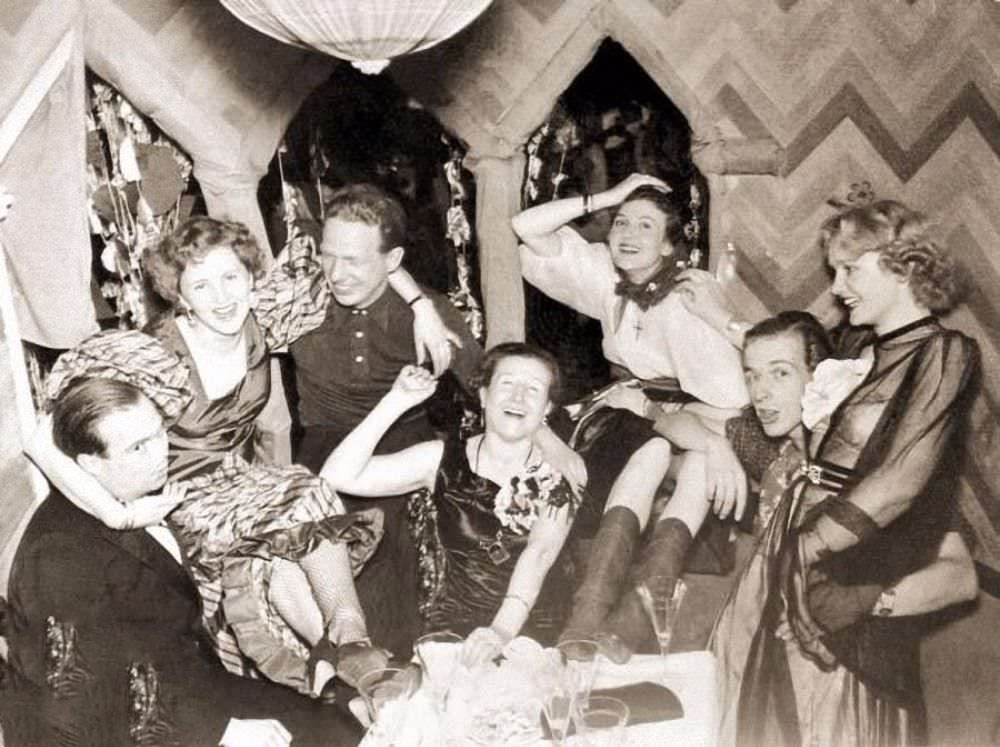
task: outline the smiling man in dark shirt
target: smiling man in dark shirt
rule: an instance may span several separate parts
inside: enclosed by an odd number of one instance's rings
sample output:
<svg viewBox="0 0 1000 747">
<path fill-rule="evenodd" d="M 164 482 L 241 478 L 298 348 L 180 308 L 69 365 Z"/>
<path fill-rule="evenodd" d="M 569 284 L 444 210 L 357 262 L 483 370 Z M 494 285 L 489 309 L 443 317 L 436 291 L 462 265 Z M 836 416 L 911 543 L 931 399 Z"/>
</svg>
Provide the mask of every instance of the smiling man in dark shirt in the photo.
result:
<svg viewBox="0 0 1000 747">
<path fill-rule="evenodd" d="M 433 303 L 447 326 L 462 340 L 462 346 L 454 351 L 451 369 L 466 390 L 482 356 L 482 349 L 467 329 L 460 315 L 442 295 L 429 291 L 405 300 L 389 289 L 389 275 L 399 267 L 405 252 L 406 216 L 399 202 L 374 185 L 355 184 L 336 191 L 327 205 L 320 252 L 321 263 L 336 302 L 330 304 L 323 324 L 294 343 L 289 350 L 295 363 L 299 419 L 304 433 L 295 460 L 318 472 L 332 449 L 356 426 L 390 388 L 402 366 L 416 363 L 413 325 L 415 304 Z M 379 550 L 358 580 L 358 589 L 375 642 L 403 654 L 418 633 L 416 553 L 406 528 L 406 499 L 399 497 L 379 501 L 386 514 L 386 532 Z M 398 450 L 435 436 L 422 406 L 408 413 L 385 435 L 377 451 L 384 453 Z M 344 496 L 349 508 L 359 507 L 363 500 Z"/>
</svg>

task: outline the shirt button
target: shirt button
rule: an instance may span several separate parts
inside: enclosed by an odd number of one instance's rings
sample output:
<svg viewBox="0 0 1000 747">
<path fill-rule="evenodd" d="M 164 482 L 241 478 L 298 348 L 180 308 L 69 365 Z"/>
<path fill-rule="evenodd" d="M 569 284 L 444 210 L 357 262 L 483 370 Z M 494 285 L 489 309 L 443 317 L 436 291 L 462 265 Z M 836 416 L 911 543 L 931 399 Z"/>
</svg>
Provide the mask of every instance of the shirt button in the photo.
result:
<svg viewBox="0 0 1000 747">
<path fill-rule="evenodd" d="M 364 334 L 363 332 L 359 330 L 360 331 L 355 331 L 354 336 L 357 338 L 361 338 L 365 335 Z"/>
<path fill-rule="evenodd" d="M 359 355 L 354 358 L 355 362 L 359 363 L 363 362 L 364 358 L 364 356 Z"/>
</svg>

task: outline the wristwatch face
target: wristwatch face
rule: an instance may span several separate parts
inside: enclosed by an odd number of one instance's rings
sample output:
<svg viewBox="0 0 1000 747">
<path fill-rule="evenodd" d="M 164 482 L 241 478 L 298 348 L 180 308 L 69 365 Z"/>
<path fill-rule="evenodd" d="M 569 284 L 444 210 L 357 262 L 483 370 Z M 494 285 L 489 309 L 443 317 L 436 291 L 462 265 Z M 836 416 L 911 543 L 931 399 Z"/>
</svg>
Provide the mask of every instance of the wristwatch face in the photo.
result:
<svg viewBox="0 0 1000 747">
<path fill-rule="evenodd" d="M 894 609 L 895 593 L 895 589 L 886 589 L 879 596 L 875 606 L 874 613 L 876 616 L 887 617 L 891 615 Z"/>
</svg>

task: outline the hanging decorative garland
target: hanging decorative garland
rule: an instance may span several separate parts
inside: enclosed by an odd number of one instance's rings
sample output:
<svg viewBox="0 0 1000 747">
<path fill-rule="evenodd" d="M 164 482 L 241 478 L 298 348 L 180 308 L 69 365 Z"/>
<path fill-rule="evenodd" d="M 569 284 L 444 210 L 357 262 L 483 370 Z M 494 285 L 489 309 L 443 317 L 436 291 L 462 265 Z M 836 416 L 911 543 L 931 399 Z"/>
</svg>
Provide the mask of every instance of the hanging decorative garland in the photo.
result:
<svg viewBox="0 0 1000 747">
<path fill-rule="evenodd" d="M 484 315 L 481 308 L 472 291 L 471 280 L 471 266 L 469 256 L 469 245 L 472 233 L 464 206 L 467 195 L 461 179 L 462 163 L 462 154 L 460 149 L 451 146 L 451 157 L 442 165 L 449 186 L 451 201 L 446 216 L 446 237 L 455 249 L 456 275 L 456 284 L 447 292 L 451 302 L 462 314 L 466 324 L 474 337 L 482 342 L 485 335 Z M 448 145 L 447 141 L 442 135 L 442 139 Z"/>
<path fill-rule="evenodd" d="M 113 304 L 120 328 L 141 328 L 149 319 L 150 306 L 143 280 L 141 257 L 144 249 L 176 226 L 190 211 L 194 199 L 181 199 L 188 186 L 192 168 L 190 159 L 134 109 L 130 103 L 108 84 L 94 80 L 90 87 L 90 109 L 87 116 L 88 198 L 91 232 L 101 238 L 104 248 L 101 254 L 101 264 L 114 278 L 101 286 L 102 295 Z"/>
</svg>

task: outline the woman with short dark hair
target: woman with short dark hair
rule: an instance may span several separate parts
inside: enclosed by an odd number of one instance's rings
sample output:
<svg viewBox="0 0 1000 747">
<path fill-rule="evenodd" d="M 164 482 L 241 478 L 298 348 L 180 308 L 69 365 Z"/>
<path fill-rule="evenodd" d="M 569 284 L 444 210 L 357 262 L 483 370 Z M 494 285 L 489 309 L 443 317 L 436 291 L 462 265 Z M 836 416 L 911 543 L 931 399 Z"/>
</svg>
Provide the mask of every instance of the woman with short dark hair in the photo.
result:
<svg viewBox="0 0 1000 747">
<path fill-rule="evenodd" d="M 467 439 L 452 438 L 424 442 L 390 455 L 372 455 L 385 430 L 405 411 L 430 396 L 436 383 L 425 371 L 414 366 L 403 369 L 393 388 L 357 428 L 346 437 L 328 458 L 321 473 L 335 488 L 361 496 L 377 497 L 417 490 L 427 490 L 430 502 L 416 518 L 423 595 L 422 610 L 428 631 L 448 629 L 468 636 L 465 646 L 466 661 L 474 664 L 492 659 L 508 641 L 523 632 L 551 644 L 561 627 L 568 583 L 557 560 L 570 528 L 578 501 L 566 480 L 548 464 L 533 439 L 552 406 L 559 384 L 559 369 L 551 354 L 525 343 L 505 343 L 488 350 L 481 367 L 479 395 L 483 408 L 484 432 Z"/>
</svg>

